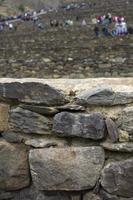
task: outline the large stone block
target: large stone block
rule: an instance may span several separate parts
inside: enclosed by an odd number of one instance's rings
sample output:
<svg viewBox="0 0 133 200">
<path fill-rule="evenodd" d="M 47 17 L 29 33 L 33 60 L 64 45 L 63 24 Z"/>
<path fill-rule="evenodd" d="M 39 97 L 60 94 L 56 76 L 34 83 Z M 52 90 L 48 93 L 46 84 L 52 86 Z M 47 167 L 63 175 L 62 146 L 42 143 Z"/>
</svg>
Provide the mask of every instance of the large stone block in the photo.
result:
<svg viewBox="0 0 133 200">
<path fill-rule="evenodd" d="M 42 104 L 48 106 L 61 105 L 65 104 L 67 100 L 65 98 L 64 94 L 61 93 L 61 92 L 50 86 L 49 85 L 36 82 L 23 82 L 25 83 L 17 82 L 10 82 L 6 83 L 0 83 L 0 99 L 3 100 L 13 100 L 21 102 L 38 104 Z"/>
<path fill-rule="evenodd" d="M 41 134 L 50 134 L 50 132 L 52 128 L 52 124 L 50 120 L 46 117 L 36 113 L 32 112 L 28 110 L 25 110 L 19 107 L 16 108 L 11 110 L 9 118 L 9 131 L 21 133 L 21 132 L 23 133 L 32 134 L 30 133 Z"/>
<path fill-rule="evenodd" d="M 78 96 L 77 94 L 76 101 L 77 103 L 83 105 L 112 105 L 113 100 L 114 102 L 115 95 L 114 91 L 111 88 L 107 87 L 100 87 L 102 88 L 98 87 L 100 88 L 96 88 L 92 90 L 88 90 L 81 92 Z"/>
<path fill-rule="evenodd" d="M 100 113 L 86 114 L 81 114 L 77 115 L 67 112 L 63 112 L 56 115 L 55 114 L 53 125 L 53 132 L 58 134 L 59 136 L 74 137 L 79 137 L 88 138 L 96 140 L 102 139 L 105 135 L 105 122 L 104 118 Z"/>
<path fill-rule="evenodd" d="M 127 197 L 128 198 L 133 197 L 133 159 L 129 159 L 124 161 L 116 162 L 111 163 L 106 166 L 105 167 L 102 172 L 101 181 L 102 186 L 107 192 L 111 194 L 116 195 L 123 197 Z"/>
<path fill-rule="evenodd" d="M 82 92 L 76 96 L 76 102 L 81 105 L 87 106 L 88 105 L 95 105 L 106 106 L 117 105 L 121 105 L 131 103 L 133 102 L 133 92 L 114 92 L 112 89 L 112 88 L 106 86 L 104 87 L 99 87 L 95 88 L 92 90 L 87 90 Z"/>
<path fill-rule="evenodd" d="M 0 132 L 1 132 L 5 131 L 8 127 L 8 119 L 9 105 L 1 103 L 0 106 Z"/>
<path fill-rule="evenodd" d="M 31 172 L 33 181 L 38 190 L 53 190 L 51 191 L 57 190 L 62 191 L 60 190 L 67 191 L 78 191 L 88 189 L 90 189 L 94 187 L 98 179 L 99 179 L 100 173 L 104 163 L 104 152 L 102 148 L 100 147 L 89 147 L 81 148 L 76 147 L 72 148 L 59 148 L 41 149 L 31 150 L 29 155 L 30 165 Z"/>
<path fill-rule="evenodd" d="M 5 190 L 17 190 L 25 187 L 29 185 L 30 180 L 28 162 L 28 158 L 26 149 L 24 145 L 20 145 L 14 144 L 9 143 L 4 140 L 0 140 L 0 189 Z"/>
</svg>

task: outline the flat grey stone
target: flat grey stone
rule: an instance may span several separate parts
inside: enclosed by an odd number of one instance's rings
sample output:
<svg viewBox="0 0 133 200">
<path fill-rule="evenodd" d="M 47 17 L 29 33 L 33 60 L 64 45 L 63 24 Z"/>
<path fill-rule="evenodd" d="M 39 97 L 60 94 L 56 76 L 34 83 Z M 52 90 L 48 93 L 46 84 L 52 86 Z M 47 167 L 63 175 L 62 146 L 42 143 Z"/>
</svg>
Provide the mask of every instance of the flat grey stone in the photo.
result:
<svg viewBox="0 0 133 200">
<path fill-rule="evenodd" d="M 101 87 L 96 88 L 90 91 L 91 90 L 87 91 L 89 90 L 84 91 L 80 94 L 76 96 L 76 102 L 79 104 L 87 106 L 88 105 L 104 105 L 104 106 L 108 105 L 112 105 L 113 102 L 115 98 L 115 93 L 111 88 L 107 87 Z"/>
<path fill-rule="evenodd" d="M 18 132 L 7 131 L 5 132 L 4 132 L 1 134 L 3 138 L 7 141 L 11 143 L 24 143 L 25 141 L 29 139 L 32 139 L 36 136 L 33 134 L 29 135 L 29 134 Z"/>
<path fill-rule="evenodd" d="M 113 105 L 121 105 L 133 103 L 133 92 L 127 92 L 129 91 L 125 92 L 116 92 L 116 95 L 114 100 Z"/>
<path fill-rule="evenodd" d="M 57 109 L 53 107 L 48 107 L 44 106 L 34 105 L 22 104 L 24 105 L 20 105 L 20 107 L 26 110 L 30 110 L 30 111 L 38 113 L 44 115 L 49 115 L 47 116 L 51 115 L 49 116 L 57 114 L 59 112 L 58 109 Z"/>
<path fill-rule="evenodd" d="M 133 101 L 133 92 L 115 92 L 111 89 L 113 88 L 108 87 L 104 86 L 106 87 L 98 87 L 90 91 L 87 90 L 82 92 L 81 94 L 77 95 L 75 99 L 76 99 L 76 103 L 80 105 L 86 106 L 90 105 L 103 106 L 122 105 L 132 103 Z"/>
<path fill-rule="evenodd" d="M 31 150 L 29 156 L 30 167 L 32 178 L 34 184 L 38 190 L 53 191 L 78 191 L 88 189 L 92 189 L 95 185 L 98 179 L 99 179 L 100 173 L 104 163 L 104 152 L 102 148 L 100 147 L 75 147 L 73 148 L 59 148 L 39 149 Z"/>
<path fill-rule="evenodd" d="M 52 127 L 52 123 L 48 118 L 34 112 L 32 112 L 28 110 L 23 109 L 19 107 L 18 107 L 14 109 L 13 108 L 10 112 L 9 121 L 9 128 L 10 132 L 14 132 L 30 134 L 34 133 L 37 134 L 41 134 L 45 135 L 46 134 L 50 134 L 51 129 Z"/>
<path fill-rule="evenodd" d="M 42 104 L 46 106 L 62 105 L 69 101 L 66 99 L 64 94 L 52 87 L 46 84 L 44 84 L 36 82 L 26 82 L 22 83 L 18 82 L 11 82 L 7 83 L 0 83 L 0 99 L 3 100 L 12 100 L 27 103 L 38 104 Z"/>
<path fill-rule="evenodd" d="M 53 123 L 53 132 L 61 137 L 63 136 L 70 137 L 79 137 L 88 138 L 92 139 L 97 140 L 104 138 L 105 134 L 105 122 L 104 118 L 100 113 L 86 114 L 81 114 L 77 115 L 67 112 L 62 112 L 60 113 L 55 115 Z"/>
<path fill-rule="evenodd" d="M 79 105 L 68 104 L 63 106 L 58 107 L 56 108 L 60 111 L 73 111 L 74 112 L 85 111 L 85 108 L 84 107 Z"/>
</svg>

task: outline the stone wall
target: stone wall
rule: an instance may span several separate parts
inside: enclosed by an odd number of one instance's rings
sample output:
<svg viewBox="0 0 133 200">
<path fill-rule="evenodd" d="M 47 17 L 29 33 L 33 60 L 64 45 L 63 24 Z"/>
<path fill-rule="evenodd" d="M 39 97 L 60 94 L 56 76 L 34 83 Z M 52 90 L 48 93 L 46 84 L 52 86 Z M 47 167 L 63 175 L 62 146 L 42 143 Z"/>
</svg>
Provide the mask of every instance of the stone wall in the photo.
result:
<svg viewBox="0 0 133 200">
<path fill-rule="evenodd" d="M 121 79 L 101 79 L 69 80 L 17 79 L 1 79 L 0 82 L 0 173 L 0 200 L 6 200 L 10 199 L 15 200 L 133 200 L 133 79 L 127 78 Z"/>
</svg>

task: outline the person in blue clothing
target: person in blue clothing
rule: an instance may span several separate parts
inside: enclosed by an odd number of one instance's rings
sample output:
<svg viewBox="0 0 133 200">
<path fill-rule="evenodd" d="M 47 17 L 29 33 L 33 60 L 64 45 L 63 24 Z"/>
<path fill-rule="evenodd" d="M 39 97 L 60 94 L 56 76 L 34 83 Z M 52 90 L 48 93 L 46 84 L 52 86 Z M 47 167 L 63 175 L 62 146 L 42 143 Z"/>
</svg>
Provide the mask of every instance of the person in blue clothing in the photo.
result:
<svg viewBox="0 0 133 200">
<path fill-rule="evenodd" d="M 109 31 L 107 27 L 103 27 L 105 28 L 102 28 L 103 35 L 107 37 L 111 35 L 110 34 Z"/>
<path fill-rule="evenodd" d="M 100 31 L 98 26 L 95 26 L 94 28 L 95 36 L 98 37 L 99 37 L 99 35 Z"/>
</svg>

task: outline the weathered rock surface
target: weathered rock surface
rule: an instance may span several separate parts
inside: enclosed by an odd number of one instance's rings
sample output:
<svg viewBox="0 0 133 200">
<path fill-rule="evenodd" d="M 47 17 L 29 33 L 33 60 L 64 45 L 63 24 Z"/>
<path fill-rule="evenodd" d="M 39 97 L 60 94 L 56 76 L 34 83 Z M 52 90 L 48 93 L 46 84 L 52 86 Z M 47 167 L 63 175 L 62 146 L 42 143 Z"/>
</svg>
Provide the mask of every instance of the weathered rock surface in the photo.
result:
<svg viewBox="0 0 133 200">
<path fill-rule="evenodd" d="M 28 110 L 25 110 L 19 107 L 16 108 L 11 110 L 9 120 L 9 130 L 13 132 L 20 132 L 29 134 L 33 133 L 38 134 L 50 134 L 52 124 L 50 120 L 47 118 L 39 114 L 32 112 Z"/>
<path fill-rule="evenodd" d="M 6 83 L 0 83 L 0 99 L 3 100 L 13 100 L 21 102 L 38 104 L 42 104 L 47 106 L 62 105 L 66 103 L 67 102 L 64 95 L 61 92 L 50 86 L 49 85 L 36 82 L 26 82 L 22 83 L 18 82 L 11 82 Z"/>
<path fill-rule="evenodd" d="M 119 142 L 129 142 L 130 139 L 129 134 L 127 131 L 119 130 Z"/>
<path fill-rule="evenodd" d="M 25 188 L 21 190 L 9 192 L 0 192 L 0 200 L 6 200 L 10 199 L 14 200 L 80 200 L 80 196 L 77 196 L 77 199 L 76 198 L 74 199 L 75 195 L 68 193 L 70 194 L 63 192 L 50 192 L 50 193 L 48 192 L 40 191 L 35 188 L 36 187 L 32 185 L 29 187 Z"/>
<path fill-rule="evenodd" d="M 1 132 L 5 131 L 8 127 L 8 119 L 9 105 L 5 104 L 2 104 L 1 102 L 0 107 L 0 132 Z"/>
<path fill-rule="evenodd" d="M 81 200 L 81 195 L 79 194 L 74 194 L 76 195 L 71 195 L 71 198 L 69 199 L 74 200 Z"/>
<path fill-rule="evenodd" d="M 102 189 L 101 189 L 99 193 L 100 193 L 101 200 L 120 200 L 120 198 L 118 196 L 114 195 L 112 195 L 108 193 Z"/>
<path fill-rule="evenodd" d="M 67 143 L 68 142 L 64 140 L 59 138 L 36 138 L 34 139 L 27 139 L 25 142 L 25 144 L 36 148 L 42 148 L 57 147 L 63 147 L 68 146 Z"/>
<path fill-rule="evenodd" d="M 1 191 L 0 189 L 0 200 L 6 200 L 13 199 L 13 194 L 11 192 Z"/>
<path fill-rule="evenodd" d="M 33 134 L 29 135 L 29 134 L 18 132 L 6 131 L 1 134 L 3 138 L 7 141 L 11 143 L 23 143 L 27 140 L 30 139 L 34 139 L 35 137 L 35 135 Z"/>
<path fill-rule="evenodd" d="M 0 140 L 0 189 L 7 190 L 17 190 L 25 187 L 29 185 L 30 180 L 29 176 L 28 159 L 28 158 L 25 146 L 23 145 L 12 144 L 7 142 L 4 140 Z"/>
<path fill-rule="evenodd" d="M 125 152 L 129 152 L 129 153 L 133 152 L 133 143 L 131 142 L 121 143 L 117 143 L 113 144 L 111 143 L 105 142 L 100 145 L 105 149 L 112 151 Z"/>
<path fill-rule="evenodd" d="M 24 104 L 19 106 L 21 107 L 21 108 L 32 111 L 33 112 L 34 112 L 44 115 L 49 115 L 47 116 L 51 115 L 49 116 L 57 114 L 59 112 L 58 109 L 57 109 L 53 107 L 49 107 L 36 105 L 30 105 L 26 104 L 28 105 Z"/>
<path fill-rule="evenodd" d="M 83 200 L 101 200 L 100 196 L 97 195 L 91 192 L 89 192 L 85 194 L 83 198 Z"/>
<path fill-rule="evenodd" d="M 113 122 L 114 121 L 109 118 L 108 117 L 105 121 L 108 133 L 110 138 L 113 143 L 114 141 L 114 143 L 118 141 L 119 137 L 119 134 L 116 124 Z"/>
<path fill-rule="evenodd" d="M 39 195 L 38 193 L 36 200 L 70 200 L 72 199 L 68 196 L 64 194 L 61 194 L 57 193 L 59 194 L 50 195 L 46 195 L 42 193 L 40 193 Z"/>
<path fill-rule="evenodd" d="M 111 163 L 106 166 L 105 167 L 102 172 L 101 181 L 102 186 L 107 192 L 111 194 L 116 195 L 123 197 L 127 197 L 128 198 L 133 197 L 133 159 L 128 159 L 128 160 L 117 162 Z"/>
<path fill-rule="evenodd" d="M 38 191 L 33 185 L 32 187 L 23 189 L 24 190 L 19 191 L 15 193 L 14 192 L 14 196 L 13 200 L 73 200 L 70 198 L 71 196 L 64 193 L 58 193 L 60 192 L 52 193 L 49 194 L 42 191 Z"/>
<path fill-rule="evenodd" d="M 133 103 L 133 91 L 131 92 L 127 92 L 129 91 L 125 92 L 116 92 L 115 98 L 113 104 L 114 105 L 121 105 Z"/>
<path fill-rule="evenodd" d="M 66 139 L 60 138 L 49 137 L 48 135 L 44 135 L 46 136 L 31 134 L 31 135 L 23 133 L 9 132 L 6 132 L 2 133 L 3 138 L 7 141 L 13 143 L 23 143 L 29 146 L 31 146 L 36 148 L 40 148 L 57 147 L 64 147 L 68 146 L 68 141 Z"/>
<path fill-rule="evenodd" d="M 99 177 L 104 161 L 104 152 L 102 148 L 100 147 L 88 147 L 84 148 L 80 147 L 82 148 L 59 148 L 41 149 L 31 150 L 29 155 L 30 165 L 31 172 L 33 181 L 36 187 L 40 190 L 56 190 L 61 191 L 59 190 L 68 191 L 77 191 L 81 190 L 90 189 L 94 187 Z M 76 169 L 74 168 L 78 166 Z"/>
<path fill-rule="evenodd" d="M 132 198 L 127 198 L 121 197 L 114 195 L 112 195 L 108 193 L 102 189 L 100 191 L 100 195 L 101 199 L 99 200 L 133 200 L 133 196 Z"/>
<path fill-rule="evenodd" d="M 115 98 L 115 94 L 113 90 L 111 88 L 107 87 L 104 87 L 100 88 L 96 88 L 90 91 L 89 89 L 89 91 L 87 90 L 82 92 L 81 94 L 77 95 L 76 100 L 77 103 L 83 105 L 112 105 L 112 101 L 113 102 Z"/>
<path fill-rule="evenodd" d="M 63 106 L 57 107 L 59 111 L 73 111 L 74 112 L 85 111 L 85 107 L 78 105 L 68 104 Z"/>
<path fill-rule="evenodd" d="M 128 107 L 124 109 L 123 110 L 120 114 L 118 121 L 117 119 L 117 123 L 119 127 L 119 128 L 130 133 L 132 136 L 133 134 L 133 106 L 129 106 L 131 107 Z"/>
<path fill-rule="evenodd" d="M 131 103 L 133 102 L 133 92 L 128 93 L 124 92 L 115 92 L 111 89 L 113 88 L 108 87 L 104 86 L 106 87 L 99 87 L 94 89 L 90 91 L 91 90 L 87 91 L 89 90 L 84 91 L 80 94 L 76 96 L 76 102 L 81 105 L 87 106 L 88 105 L 97 105 L 104 106 L 119 105 Z"/>
<path fill-rule="evenodd" d="M 53 125 L 53 132 L 57 133 L 60 136 L 72 137 L 74 136 L 79 137 L 88 138 L 96 140 L 102 139 L 105 135 L 105 121 L 103 116 L 99 113 L 87 114 L 83 114 L 75 115 L 71 113 L 67 112 L 63 112 L 56 115 L 55 114 Z"/>
</svg>

